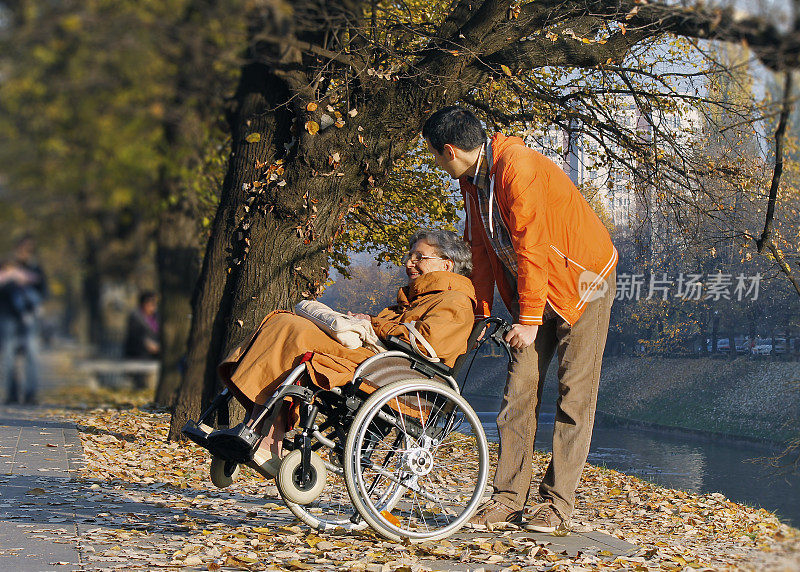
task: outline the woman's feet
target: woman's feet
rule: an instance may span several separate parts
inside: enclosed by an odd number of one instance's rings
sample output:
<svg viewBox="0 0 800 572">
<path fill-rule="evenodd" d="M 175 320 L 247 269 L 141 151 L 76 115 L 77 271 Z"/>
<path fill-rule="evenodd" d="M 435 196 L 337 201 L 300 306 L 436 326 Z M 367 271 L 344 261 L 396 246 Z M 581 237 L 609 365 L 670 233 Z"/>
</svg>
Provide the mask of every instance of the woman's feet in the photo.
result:
<svg viewBox="0 0 800 572">
<path fill-rule="evenodd" d="M 277 475 L 281 461 L 281 457 L 272 453 L 269 451 L 260 448 L 255 451 L 252 461 L 248 465 L 267 479 L 273 478 Z"/>
<path fill-rule="evenodd" d="M 253 457 L 252 468 L 267 478 L 273 477 L 277 474 L 283 454 L 283 439 L 286 432 L 286 421 L 288 413 L 288 404 L 284 403 L 278 407 L 275 413 L 263 422 L 263 427 L 270 427 L 261 439 Z M 257 412 L 253 411 L 251 418 L 257 418 Z"/>
</svg>

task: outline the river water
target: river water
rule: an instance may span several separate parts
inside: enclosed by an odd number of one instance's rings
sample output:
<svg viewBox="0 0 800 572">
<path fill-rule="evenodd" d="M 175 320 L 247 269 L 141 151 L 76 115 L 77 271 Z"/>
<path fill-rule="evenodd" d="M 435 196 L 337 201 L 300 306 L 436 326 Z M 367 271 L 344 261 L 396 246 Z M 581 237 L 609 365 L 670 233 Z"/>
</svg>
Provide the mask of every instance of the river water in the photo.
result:
<svg viewBox="0 0 800 572">
<path fill-rule="evenodd" d="M 648 428 L 608 426 L 598 421 L 595 425 L 588 461 L 595 465 L 608 467 L 668 487 L 698 493 L 720 492 L 733 501 L 774 511 L 785 522 L 800 528 L 800 475 L 786 479 L 775 476 L 775 471 L 756 459 L 775 454 L 776 450 L 761 445 L 730 441 L 724 439 L 653 430 Z M 552 448 L 553 412 L 541 411 L 535 449 L 550 452 Z M 489 441 L 499 440 L 495 423 L 496 412 L 478 412 Z"/>
</svg>

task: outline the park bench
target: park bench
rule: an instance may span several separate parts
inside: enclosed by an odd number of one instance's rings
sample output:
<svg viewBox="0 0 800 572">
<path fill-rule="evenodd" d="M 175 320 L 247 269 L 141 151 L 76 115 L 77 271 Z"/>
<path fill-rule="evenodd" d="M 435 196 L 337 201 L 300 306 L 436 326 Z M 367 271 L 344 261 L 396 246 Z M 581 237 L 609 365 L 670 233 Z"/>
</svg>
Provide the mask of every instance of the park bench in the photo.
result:
<svg viewBox="0 0 800 572">
<path fill-rule="evenodd" d="M 77 369 L 86 376 L 90 386 L 95 388 L 104 387 L 116 388 L 130 383 L 135 376 L 142 376 L 145 381 L 145 386 L 151 390 L 155 387 L 158 376 L 160 365 L 158 361 L 150 360 L 104 359 L 87 359 L 77 363 Z"/>
</svg>

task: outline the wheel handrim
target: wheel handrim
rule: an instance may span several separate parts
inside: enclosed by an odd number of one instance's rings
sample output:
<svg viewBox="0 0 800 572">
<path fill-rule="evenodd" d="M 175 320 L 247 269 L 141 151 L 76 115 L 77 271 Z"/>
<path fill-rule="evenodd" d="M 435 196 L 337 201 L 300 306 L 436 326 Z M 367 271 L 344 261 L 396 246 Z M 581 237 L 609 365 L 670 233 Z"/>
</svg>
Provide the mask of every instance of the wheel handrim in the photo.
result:
<svg viewBox="0 0 800 572">
<path fill-rule="evenodd" d="M 488 477 L 488 453 L 480 420 L 463 398 L 448 388 L 424 382 L 396 387 L 372 407 L 376 413 L 364 421 L 358 429 L 353 456 L 355 484 L 369 515 L 379 527 L 399 536 L 419 540 L 445 537 L 461 527 L 480 503 Z M 416 398 L 422 422 L 415 427 L 403 416 L 393 415 L 397 422 L 392 430 L 395 435 L 381 436 L 370 429 L 380 415 L 377 410 L 395 411 Z M 384 484 L 380 484 L 381 480 L 407 489 L 391 514 L 387 514 L 379 502 L 374 502 Z M 453 422 L 449 423 L 444 415 L 426 417 L 423 406 L 424 396 L 430 401 L 437 399 L 453 408 Z M 393 457 L 382 467 L 362 456 L 365 441 L 371 438 L 379 442 L 371 459 Z M 399 435 L 403 444 L 400 454 L 391 456 L 390 446 L 382 447 L 388 438 L 396 440 Z M 455 482 L 454 475 L 459 476 L 460 482 Z M 395 409 L 388 409 L 394 400 Z"/>
</svg>

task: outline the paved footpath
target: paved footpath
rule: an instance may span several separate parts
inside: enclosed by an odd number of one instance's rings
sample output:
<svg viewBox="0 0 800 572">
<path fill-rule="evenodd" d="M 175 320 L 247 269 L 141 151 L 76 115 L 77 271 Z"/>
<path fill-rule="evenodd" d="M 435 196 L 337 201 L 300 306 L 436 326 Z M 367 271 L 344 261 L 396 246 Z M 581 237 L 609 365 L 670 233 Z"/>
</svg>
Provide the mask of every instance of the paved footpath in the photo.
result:
<svg viewBox="0 0 800 572">
<path fill-rule="evenodd" d="M 164 560 L 163 555 L 183 546 L 188 539 L 179 524 L 185 515 L 232 527 L 252 522 L 252 514 L 259 514 L 258 524 L 275 528 L 295 522 L 288 509 L 263 511 L 264 502 L 282 503 L 273 484 L 266 485 L 263 496 L 234 495 L 229 513 L 212 515 L 203 510 L 173 508 L 151 494 L 160 484 L 124 483 L 78 477 L 85 460 L 77 427 L 71 422 L 50 417 L 50 407 L 0 406 L 0 572 L 84 571 L 146 569 L 208 570 L 206 566 L 192 567 Z M 610 559 L 618 555 L 632 555 L 638 547 L 601 532 L 573 533 L 566 537 L 509 530 L 511 537 L 523 537 L 548 545 L 549 549 L 571 555 L 589 550 L 601 552 Z M 43 394 L 66 383 L 80 383 L 72 367 L 71 348 L 43 352 Z M 484 569 L 488 572 L 501 569 L 489 564 L 472 564 L 450 560 L 422 561 L 426 568 L 453 571 Z M 221 496 L 227 493 L 213 489 L 209 481 L 209 491 L 193 489 L 172 492 L 187 504 L 197 495 Z M 454 541 L 484 536 L 492 533 L 463 531 L 453 536 Z"/>
<path fill-rule="evenodd" d="M 84 485 L 74 479 L 83 458 L 80 440 L 75 426 L 67 422 L 49 421 L 38 418 L 38 408 L 3 406 L 0 410 L 0 516 L 0 570 L 14 570 L 20 572 L 62 569 L 81 569 L 81 555 L 74 540 L 59 540 L 61 536 L 73 538 L 78 534 L 76 513 L 79 509 L 73 501 Z"/>
</svg>

